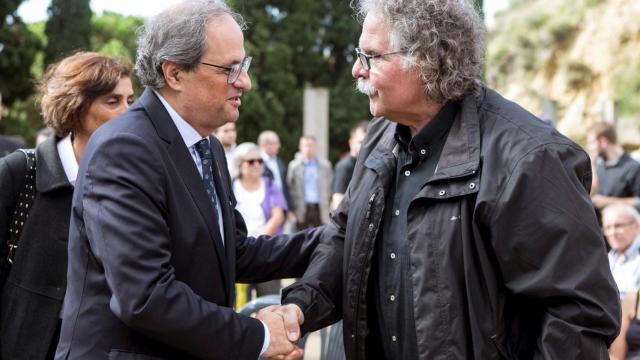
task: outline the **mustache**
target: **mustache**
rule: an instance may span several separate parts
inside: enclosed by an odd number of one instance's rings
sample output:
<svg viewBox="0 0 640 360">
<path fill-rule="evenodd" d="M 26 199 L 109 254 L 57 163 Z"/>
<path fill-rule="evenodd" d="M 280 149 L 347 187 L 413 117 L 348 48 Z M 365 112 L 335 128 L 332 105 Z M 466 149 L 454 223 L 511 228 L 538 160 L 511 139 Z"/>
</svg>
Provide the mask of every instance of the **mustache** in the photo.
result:
<svg viewBox="0 0 640 360">
<path fill-rule="evenodd" d="M 376 94 L 377 93 L 377 89 L 373 86 L 369 80 L 362 78 L 358 78 L 356 84 L 356 90 L 368 96 L 372 96 Z"/>
</svg>

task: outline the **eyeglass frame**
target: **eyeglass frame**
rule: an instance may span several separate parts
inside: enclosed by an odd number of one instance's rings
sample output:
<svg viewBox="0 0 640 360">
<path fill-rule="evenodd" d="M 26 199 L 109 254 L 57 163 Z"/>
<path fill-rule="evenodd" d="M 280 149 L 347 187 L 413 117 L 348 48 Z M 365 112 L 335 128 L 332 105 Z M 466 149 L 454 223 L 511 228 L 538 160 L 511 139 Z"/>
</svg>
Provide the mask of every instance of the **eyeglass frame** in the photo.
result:
<svg viewBox="0 0 640 360">
<path fill-rule="evenodd" d="M 362 67 L 365 71 L 369 71 L 371 69 L 371 65 L 370 61 L 373 59 L 391 55 L 406 53 L 405 50 L 389 52 L 381 54 L 375 55 L 369 55 L 364 52 L 359 48 L 355 48 L 356 57 L 360 62 Z"/>
<path fill-rule="evenodd" d="M 221 69 L 225 70 L 228 74 L 227 81 L 228 84 L 234 84 L 238 79 L 243 69 L 248 73 L 252 60 L 252 56 L 246 56 L 240 63 L 236 63 L 229 67 L 225 66 L 217 65 L 205 62 L 201 62 L 201 64 Z M 237 71 L 237 72 L 232 80 L 232 74 Z"/>
</svg>

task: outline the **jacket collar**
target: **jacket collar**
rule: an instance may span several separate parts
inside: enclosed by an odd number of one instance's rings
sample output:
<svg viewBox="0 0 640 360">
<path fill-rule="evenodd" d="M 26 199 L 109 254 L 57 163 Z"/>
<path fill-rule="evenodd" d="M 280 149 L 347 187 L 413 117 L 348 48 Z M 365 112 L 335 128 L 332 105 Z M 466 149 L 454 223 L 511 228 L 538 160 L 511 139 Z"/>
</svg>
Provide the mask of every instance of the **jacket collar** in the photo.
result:
<svg viewBox="0 0 640 360">
<path fill-rule="evenodd" d="M 72 185 L 69 182 L 61 162 L 57 148 L 57 143 L 60 139 L 54 136 L 51 136 L 36 148 L 36 190 L 42 193 L 64 188 L 73 189 Z"/>
<path fill-rule="evenodd" d="M 480 166 L 480 156 L 481 150 L 480 145 L 480 126 L 479 109 L 486 94 L 486 90 L 483 88 L 480 95 L 469 94 L 465 95 L 461 103 L 460 110 L 453 123 L 450 130 L 439 160 L 435 173 L 430 182 L 449 178 L 457 178 L 467 176 L 476 173 Z"/>
</svg>

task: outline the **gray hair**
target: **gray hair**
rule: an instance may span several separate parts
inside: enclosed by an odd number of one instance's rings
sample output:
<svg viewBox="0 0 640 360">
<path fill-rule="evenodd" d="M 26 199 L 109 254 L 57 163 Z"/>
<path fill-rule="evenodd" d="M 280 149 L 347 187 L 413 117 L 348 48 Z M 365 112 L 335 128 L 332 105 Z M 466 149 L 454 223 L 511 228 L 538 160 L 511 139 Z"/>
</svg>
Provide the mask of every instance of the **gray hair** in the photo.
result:
<svg viewBox="0 0 640 360">
<path fill-rule="evenodd" d="M 250 152 L 255 151 L 260 155 L 260 150 L 258 146 L 254 143 L 248 142 L 244 142 L 236 147 L 234 152 L 233 167 L 233 174 L 231 174 L 233 178 L 240 178 L 240 168 L 243 162 L 247 156 Z"/>
<path fill-rule="evenodd" d="M 136 60 L 136 73 L 142 84 L 158 90 L 166 85 L 162 68 L 163 61 L 173 61 L 181 68 L 188 71 L 192 70 L 199 62 L 207 48 L 207 27 L 210 21 L 216 17 L 226 14 L 232 16 L 243 30 L 247 28 L 241 16 L 233 11 L 221 0 L 188 0 L 167 9 L 150 19 L 138 31 L 138 44 Z"/>
<path fill-rule="evenodd" d="M 432 101 L 440 103 L 461 98 L 468 92 L 479 93 L 482 85 L 481 77 L 483 69 L 486 31 L 483 22 L 473 4 L 468 0 L 357 0 L 356 10 L 363 19 L 370 12 L 379 17 L 390 26 L 390 43 L 393 48 L 388 51 L 407 51 L 404 60 L 405 66 L 415 68 L 420 75 L 424 85 L 424 93 Z"/>
<path fill-rule="evenodd" d="M 275 131 L 269 130 L 265 130 L 260 133 L 258 137 L 258 144 L 261 146 L 268 142 L 272 141 L 273 140 L 279 140 L 279 136 L 278 135 Z"/>
<path fill-rule="evenodd" d="M 602 211 L 602 217 L 603 219 L 607 216 L 612 213 L 623 213 L 627 215 L 633 219 L 637 224 L 640 224 L 640 214 L 636 208 L 632 206 L 620 203 L 615 203 L 605 207 Z"/>
</svg>

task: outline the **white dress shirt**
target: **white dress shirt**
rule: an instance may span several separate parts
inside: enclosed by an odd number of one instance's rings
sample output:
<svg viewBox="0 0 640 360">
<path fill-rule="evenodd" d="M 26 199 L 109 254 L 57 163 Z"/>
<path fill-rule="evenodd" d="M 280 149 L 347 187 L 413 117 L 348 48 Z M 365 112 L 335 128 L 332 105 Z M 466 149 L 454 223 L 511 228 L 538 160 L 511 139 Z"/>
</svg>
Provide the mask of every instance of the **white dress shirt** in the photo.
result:
<svg viewBox="0 0 640 360">
<path fill-rule="evenodd" d="M 261 150 L 260 153 L 265 165 L 269 168 L 273 175 L 274 179 L 273 179 L 275 183 L 280 190 L 283 190 L 282 178 L 281 175 L 277 160 L 277 156 L 270 157 L 267 153 Z"/>
<path fill-rule="evenodd" d="M 199 156 L 195 147 L 195 144 L 203 138 L 191 125 L 184 120 L 158 92 L 154 90 L 154 92 L 166 109 L 177 128 L 196 165 L 201 177 L 203 176 L 202 169 L 202 161 Z M 222 212 L 220 208 L 220 200 L 216 191 L 216 208 L 218 216 L 218 222 L 223 243 L 224 245 L 224 229 L 223 225 Z M 260 354 L 261 355 L 267 350 L 270 344 L 270 334 L 268 328 L 264 322 L 260 320 L 263 325 L 265 332 L 265 336 L 262 348 Z"/>
<path fill-rule="evenodd" d="M 57 143 L 56 145 L 58 153 L 60 159 L 67 178 L 70 183 L 75 187 L 79 166 L 75 156 L 71 140 L 71 133 Z"/>
</svg>

